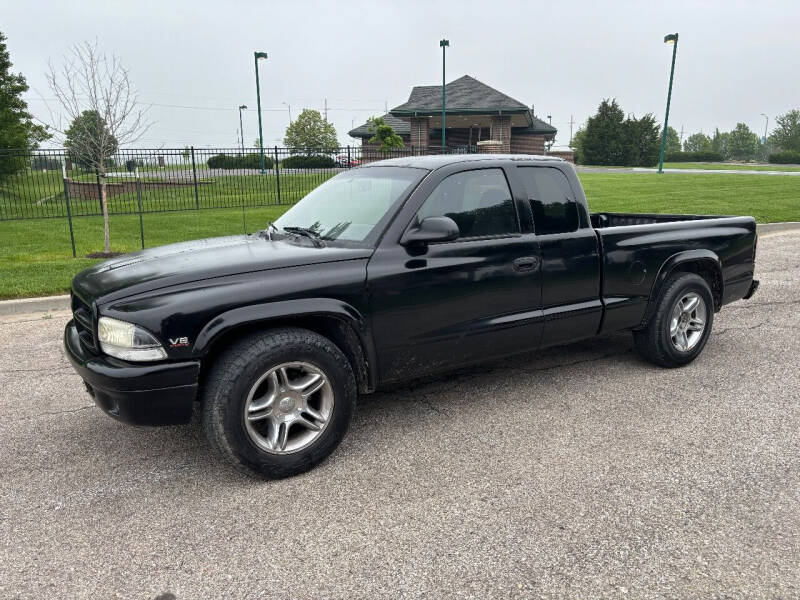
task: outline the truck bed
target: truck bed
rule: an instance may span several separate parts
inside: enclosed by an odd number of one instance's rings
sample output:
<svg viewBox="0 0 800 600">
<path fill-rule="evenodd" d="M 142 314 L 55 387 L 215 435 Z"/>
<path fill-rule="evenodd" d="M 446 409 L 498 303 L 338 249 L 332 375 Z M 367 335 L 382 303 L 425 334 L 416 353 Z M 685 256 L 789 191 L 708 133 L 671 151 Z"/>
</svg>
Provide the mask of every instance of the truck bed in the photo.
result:
<svg viewBox="0 0 800 600">
<path fill-rule="evenodd" d="M 724 218 L 724 217 L 704 215 L 670 214 L 626 213 L 614 213 L 604 212 L 602 213 L 591 213 L 590 217 L 593 228 L 598 229 L 602 229 L 612 227 L 635 225 L 647 225 L 651 224 L 715 219 Z"/>
<path fill-rule="evenodd" d="M 589 216 L 601 249 L 602 262 L 601 295 L 606 311 L 602 331 L 609 331 L 633 327 L 644 315 L 644 309 L 661 273 L 668 268 L 670 259 L 679 254 L 693 256 L 698 267 L 716 269 L 720 276 L 714 308 L 744 297 L 750 287 L 754 272 L 756 233 L 756 223 L 752 217 L 728 217 L 701 215 L 679 215 L 624 213 L 594 213 Z"/>
</svg>

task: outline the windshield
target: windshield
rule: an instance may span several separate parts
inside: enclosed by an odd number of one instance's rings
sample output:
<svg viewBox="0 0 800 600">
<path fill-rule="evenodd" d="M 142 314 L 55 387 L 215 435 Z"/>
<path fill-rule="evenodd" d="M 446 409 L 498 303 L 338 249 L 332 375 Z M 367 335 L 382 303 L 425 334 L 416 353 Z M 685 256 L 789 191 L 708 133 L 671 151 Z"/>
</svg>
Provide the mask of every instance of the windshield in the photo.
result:
<svg viewBox="0 0 800 600">
<path fill-rule="evenodd" d="M 323 239 L 364 242 L 397 201 L 401 199 L 428 171 L 420 169 L 401 167 L 370 167 L 344 172 L 330 179 L 309 193 L 277 220 L 274 224 L 281 229 L 295 227 L 308 229 Z"/>
</svg>

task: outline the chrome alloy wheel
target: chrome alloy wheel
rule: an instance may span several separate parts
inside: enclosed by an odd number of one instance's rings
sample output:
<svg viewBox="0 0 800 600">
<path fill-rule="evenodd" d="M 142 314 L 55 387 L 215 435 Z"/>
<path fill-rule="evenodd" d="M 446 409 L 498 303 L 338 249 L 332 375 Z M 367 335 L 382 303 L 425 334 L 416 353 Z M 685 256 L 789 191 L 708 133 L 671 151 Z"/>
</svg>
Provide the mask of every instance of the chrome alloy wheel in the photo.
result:
<svg viewBox="0 0 800 600">
<path fill-rule="evenodd" d="M 687 352 L 694 348 L 702 338 L 706 326 L 707 310 L 706 304 L 702 297 L 696 292 L 689 292 L 681 297 L 673 309 L 670 321 L 670 337 L 673 345 L 679 352 Z"/>
<path fill-rule="evenodd" d="M 334 394 L 331 384 L 324 372 L 314 365 L 301 362 L 282 363 L 264 373 L 253 385 L 248 394 L 244 411 L 245 427 L 250 438 L 261 450 L 276 454 L 289 454 L 307 447 L 321 435 L 330 421 L 334 405 Z"/>
</svg>

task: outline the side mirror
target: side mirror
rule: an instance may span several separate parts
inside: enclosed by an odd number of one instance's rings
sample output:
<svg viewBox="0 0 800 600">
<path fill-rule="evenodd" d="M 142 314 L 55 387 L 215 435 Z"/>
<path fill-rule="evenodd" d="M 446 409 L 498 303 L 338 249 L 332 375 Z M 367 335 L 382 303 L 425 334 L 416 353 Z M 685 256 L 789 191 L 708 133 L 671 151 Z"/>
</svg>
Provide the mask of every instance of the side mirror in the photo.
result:
<svg viewBox="0 0 800 600">
<path fill-rule="evenodd" d="M 458 226 L 453 219 L 445 216 L 438 217 L 428 217 L 424 219 L 416 225 L 406 230 L 399 243 L 404 246 L 423 245 L 434 242 L 442 242 L 451 241 L 457 239 L 460 233 Z"/>
</svg>

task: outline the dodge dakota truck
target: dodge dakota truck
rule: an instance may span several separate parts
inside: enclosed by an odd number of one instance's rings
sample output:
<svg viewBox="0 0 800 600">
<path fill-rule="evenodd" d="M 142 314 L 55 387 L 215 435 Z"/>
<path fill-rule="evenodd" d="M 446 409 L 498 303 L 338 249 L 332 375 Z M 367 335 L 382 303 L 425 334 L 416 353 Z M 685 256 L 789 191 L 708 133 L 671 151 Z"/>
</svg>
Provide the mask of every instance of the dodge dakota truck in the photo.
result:
<svg viewBox="0 0 800 600">
<path fill-rule="evenodd" d="M 688 365 L 702 352 L 711 332 L 715 311 L 755 292 L 756 225 L 753 218 L 686 215 L 591 213 L 573 165 L 557 158 L 517 155 L 450 155 L 389 159 L 344 171 L 320 185 L 259 233 L 174 244 L 125 255 L 91 267 L 75 276 L 71 288 L 73 317 L 64 331 L 65 352 L 99 407 L 118 420 L 137 425 L 185 424 L 199 410 L 209 444 L 241 470 L 271 479 L 306 471 L 332 453 L 346 434 L 358 397 L 393 382 L 613 332 L 631 330 L 635 347 L 644 359 L 666 368 Z"/>
</svg>

